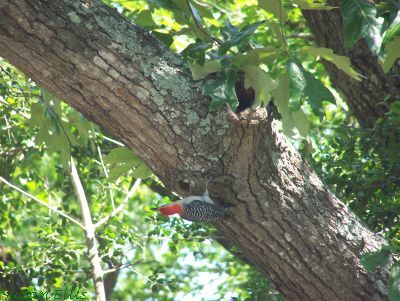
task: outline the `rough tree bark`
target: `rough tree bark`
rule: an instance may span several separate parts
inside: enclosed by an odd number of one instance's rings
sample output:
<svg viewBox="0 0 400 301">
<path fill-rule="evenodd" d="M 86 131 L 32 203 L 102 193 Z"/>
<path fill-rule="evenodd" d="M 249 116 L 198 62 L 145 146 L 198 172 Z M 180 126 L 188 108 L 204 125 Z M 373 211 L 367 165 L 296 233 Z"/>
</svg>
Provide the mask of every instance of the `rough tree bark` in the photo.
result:
<svg viewBox="0 0 400 301">
<path fill-rule="evenodd" d="M 239 247 L 245 257 L 271 279 L 288 300 L 386 300 L 387 271 L 379 269 L 367 274 L 360 264 L 360 255 L 365 252 L 375 250 L 385 242 L 372 233 L 323 185 L 316 175 L 271 123 L 264 108 L 238 116 L 226 108 L 213 113 L 208 110 L 209 99 L 201 95 L 199 88 L 204 82 L 194 82 L 179 58 L 148 33 L 130 23 L 114 10 L 94 0 L 77 1 L 73 0 L 2 0 L 0 4 L 0 54 L 40 84 L 84 114 L 133 149 L 153 170 L 170 189 L 184 195 L 202 192 L 205 174 L 213 178 L 210 184 L 210 194 L 218 202 L 232 205 L 232 219 L 216 224 L 219 231 Z"/>
<path fill-rule="evenodd" d="M 380 66 L 378 60 L 369 49 L 365 40 L 360 40 L 350 49 L 345 49 L 344 44 L 344 38 L 342 20 L 341 14 L 339 8 L 327 11 L 318 11 L 304 10 L 303 14 L 314 35 L 317 45 L 333 49 L 336 54 L 343 55 L 349 57 L 356 70 L 366 78 L 361 81 L 356 81 L 337 68 L 330 62 L 324 61 L 327 70 L 334 87 L 341 92 L 349 105 L 350 109 L 362 126 L 371 128 L 378 117 L 382 117 L 387 109 L 381 104 L 385 99 L 389 102 L 400 99 L 400 76 L 386 75 Z M 341 1 L 337 0 L 331 0 L 330 4 L 335 7 L 339 7 Z"/>
</svg>

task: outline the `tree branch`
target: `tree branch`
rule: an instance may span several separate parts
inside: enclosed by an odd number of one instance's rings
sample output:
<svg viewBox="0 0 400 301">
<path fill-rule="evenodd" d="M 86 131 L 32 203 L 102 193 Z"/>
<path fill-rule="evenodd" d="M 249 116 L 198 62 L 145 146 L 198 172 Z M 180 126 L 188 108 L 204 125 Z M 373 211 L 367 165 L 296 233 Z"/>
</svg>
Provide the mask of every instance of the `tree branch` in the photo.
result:
<svg viewBox="0 0 400 301">
<path fill-rule="evenodd" d="M 17 191 L 34 201 L 44 206 L 50 210 L 69 220 L 77 225 L 83 229 L 85 229 L 85 226 L 73 218 L 63 212 L 52 206 L 44 202 L 32 195 L 7 181 L 7 180 L 0 176 L 0 181 Z"/>
<path fill-rule="evenodd" d="M 89 260 L 92 270 L 93 276 L 93 280 L 95 288 L 96 300 L 99 301 L 106 301 L 105 291 L 103 277 L 103 271 L 101 265 L 101 261 L 99 256 L 95 234 L 95 228 L 92 221 L 90 210 L 87 199 L 76 168 L 73 158 L 70 155 L 70 175 L 81 210 L 82 215 L 85 227 L 86 240 L 88 252 Z"/>
<path fill-rule="evenodd" d="M 132 187 L 125 197 L 125 198 L 117 208 L 107 216 L 103 218 L 96 223 L 94 225 L 95 228 L 99 227 L 105 223 L 109 220 L 114 217 L 123 210 L 128 201 L 133 195 L 140 184 L 141 180 L 142 179 L 137 179 Z"/>
</svg>

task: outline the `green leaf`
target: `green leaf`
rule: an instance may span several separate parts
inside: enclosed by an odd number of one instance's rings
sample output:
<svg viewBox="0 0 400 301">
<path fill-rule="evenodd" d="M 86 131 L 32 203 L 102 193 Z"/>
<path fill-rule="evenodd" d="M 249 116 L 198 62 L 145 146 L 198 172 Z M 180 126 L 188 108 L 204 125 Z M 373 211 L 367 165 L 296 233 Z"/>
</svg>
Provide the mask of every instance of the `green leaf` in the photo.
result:
<svg viewBox="0 0 400 301">
<path fill-rule="evenodd" d="M 303 92 L 307 99 L 314 113 L 321 118 L 324 116 L 324 111 L 322 103 L 323 101 L 327 101 L 336 104 L 336 101 L 333 95 L 328 88 L 327 88 L 309 72 L 303 69 L 303 74 L 306 80 L 306 86 Z"/>
<path fill-rule="evenodd" d="M 72 111 L 67 114 L 67 116 L 69 124 L 75 126 L 77 129 L 79 134 L 80 142 L 78 145 L 82 146 L 86 146 L 89 141 L 89 131 L 91 127 L 91 125 L 89 121 L 84 118 L 81 114 L 75 111 Z"/>
<path fill-rule="evenodd" d="M 350 60 L 348 57 L 335 54 L 332 49 L 321 47 L 307 46 L 302 48 L 302 52 L 303 51 L 316 58 L 320 56 L 321 57 L 326 60 L 332 63 L 339 69 L 351 77 L 357 80 L 361 80 L 359 73 L 352 68 Z"/>
<path fill-rule="evenodd" d="M 177 249 L 176 244 L 171 241 L 168 243 L 168 245 L 170 250 L 173 254 L 177 254 Z"/>
<path fill-rule="evenodd" d="M 190 44 L 184 49 L 181 53 L 184 59 L 184 60 L 188 60 L 189 57 L 192 60 L 198 61 L 199 65 L 203 65 L 205 61 L 205 51 L 209 49 L 212 45 L 211 43 L 207 43 L 200 41 L 198 41 L 198 42 Z"/>
<path fill-rule="evenodd" d="M 212 101 L 211 101 L 209 106 L 210 110 L 214 111 L 219 109 L 220 108 L 226 103 L 226 100 L 227 99 L 216 96 L 214 97 L 213 97 Z"/>
<path fill-rule="evenodd" d="M 258 6 L 267 11 L 273 14 L 276 18 L 282 20 L 280 21 L 286 22 L 288 19 L 288 15 L 286 9 L 281 5 L 281 1 L 279 0 L 258 0 Z"/>
<path fill-rule="evenodd" d="M 361 263 L 367 271 L 371 271 L 377 267 L 380 266 L 385 266 L 388 261 L 390 253 L 390 251 L 383 249 L 381 250 L 376 252 L 372 252 L 364 253 L 361 258 Z"/>
<path fill-rule="evenodd" d="M 285 43 L 285 41 L 282 34 L 281 28 L 278 23 L 271 22 L 270 24 L 269 22 L 269 27 L 270 27 L 275 36 L 275 37 L 282 46 L 282 48 Z"/>
<path fill-rule="evenodd" d="M 154 35 L 162 42 L 169 48 L 174 41 L 174 40 L 172 36 L 166 33 L 162 33 L 157 31 L 152 31 L 153 36 Z"/>
<path fill-rule="evenodd" d="M 226 41 L 220 46 L 218 50 L 219 54 L 225 54 L 231 47 L 236 46 L 240 49 L 246 46 L 250 41 L 255 32 L 259 26 L 265 22 L 266 21 L 261 21 L 255 23 L 244 26 L 240 31 L 232 35 L 230 39 Z"/>
<path fill-rule="evenodd" d="M 31 126 L 41 126 L 43 122 L 44 109 L 42 105 L 39 103 L 31 103 L 30 112 L 30 122 Z"/>
<path fill-rule="evenodd" d="M 104 157 L 104 162 L 107 164 L 113 164 L 128 163 L 135 164 L 140 161 L 136 154 L 133 153 L 129 148 L 125 147 L 119 147 L 111 150 L 111 152 Z"/>
<path fill-rule="evenodd" d="M 275 59 L 277 51 L 275 48 L 263 47 L 261 48 L 252 49 L 244 54 L 240 53 L 232 58 L 232 63 L 239 69 L 247 65 L 252 65 L 257 67 L 262 63 L 266 63 L 267 60 Z"/>
<path fill-rule="evenodd" d="M 133 177 L 137 178 L 141 178 L 142 179 L 147 178 L 153 174 L 152 170 L 146 165 L 143 163 L 142 163 L 136 167 L 132 172 Z"/>
<path fill-rule="evenodd" d="M 104 157 L 104 163 L 112 165 L 110 169 L 109 176 L 109 181 L 114 181 L 118 179 L 122 175 L 132 170 L 132 175 L 137 178 L 145 178 L 149 177 L 153 172 L 148 168 L 146 164 L 141 161 L 129 148 L 125 147 L 120 147 L 118 148 L 114 148 L 108 155 Z"/>
<path fill-rule="evenodd" d="M 306 80 L 304 75 L 303 74 L 301 64 L 299 66 L 299 64 L 291 60 L 287 62 L 287 67 L 289 79 L 291 96 L 289 101 L 289 105 L 291 109 L 291 110 L 296 111 L 300 109 L 301 103 L 300 101 L 303 94 L 303 91 L 306 86 Z"/>
<path fill-rule="evenodd" d="M 205 78 L 209 74 L 217 72 L 221 70 L 221 63 L 217 61 L 207 61 L 203 64 L 205 65 L 200 65 L 200 64 L 196 62 L 191 65 L 190 68 L 194 80 L 197 80 Z"/>
<path fill-rule="evenodd" d="M 300 134 L 304 137 L 308 134 L 309 129 L 310 125 L 303 111 L 300 109 L 292 113 L 289 108 L 290 90 L 289 85 L 290 87 L 289 77 L 287 73 L 283 73 L 279 78 L 279 83 L 277 87 L 273 92 L 274 102 L 277 106 L 278 110 L 282 117 L 282 129 L 286 136 L 292 137 L 294 128 L 297 128 Z"/>
<path fill-rule="evenodd" d="M 177 5 L 171 0 L 150 0 L 151 3 L 161 8 L 163 8 L 167 10 L 174 11 L 172 10 L 177 10 L 179 9 Z"/>
<path fill-rule="evenodd" d="M 270 95 L 272 90 L 276 88 L 277 84 L 265 71 L 258 67 L 249 65 L 242 68 L 242 70 L 245 74 L 245 89 L 252 87 L 255 91 L 255 100 L 253 106 L 256 107 L 263 103 L 267 105 L 271 97 Z"/>
<path fill-rule="evenodd" d="M 400 10 L 397 14 L 396 18 L 394 19 L 386 31 L 384 37 L 384 43 L 386 43 L 399 34 L 400 34 Z"/>
<path fill-rule="evenodd" d="M 203 18 L 206 18 L 213 19 L 214 17 L 211 10 L 212 6 L 212 5 L 202 2 L 200 3 L 193 1 L 191 2 L 191 6 L 195 7 L 195 8 Z"/>
<path fill-rule="evenodd" d="M 127 173 L 131 170 L 133 166 L 130 164 L 119 164 L 121 165 L 116 165 L 111 168 L 109 172 L 109 176 L 108 180 L 111 182 L 112 182 L 116 181 L 119 177 Z"/>
<path fill-rule="evenodd" d="M 193 16 L 195 19 L 197 23 L 197 24 L 201 24 L 202 26 L 203 22 L 202 18 L 199 12 L 195 6 L 190 2 L 192 1 L 188 1 L 188 3 L 193 14 Z"/>
<path fill-rule="evenodd" d="M 134 20 L 134 23 L 141 26 L 146 27 L 150 27 L 158 25 L 153 21 L 151 11 L 149 10 L 143 10 L 138 14 Z"/>
<path fill-rule="evenodd" d="M 236 69 L 231 68 L 227 67 L 220 72 L 215 80 L 211 80 L 206 82 L 202 89 L 203 95 L 207 95 L 211 97 L 212 101 L 210 103 L 209 107 L 212 111 L 221 108 L 224 104 L 228 104 L 233 111 L 237 105 L 237 100 L 236 95 L 234 92 L 234 83 L 238 77 Z"/>
<path fill-rule="evenodd" d="M 386 74 L 390 69 L 396 60 L 396 59 L 400 57 L 400 35 L 393 40 L 389 42 L 385 45 L 386 56 L 384 60 L 381 64 L 382 68 Z"/>
<path fill-rule="evenodd" d="M 377 9 L 374 5 L 370 4 L 363 0 L 341 0 L 341 8 L 340 10 L 342 14 L 344 30 L 344 35 L 345 39 L 344 44 L 346 48 L 350 48 L 361 38 L 365 38 L 366 41 L 373 54 L 378 55 L 380 51 L 383 39 L 382 34 L 383 18 L 377 16 Z"/>
<path fill-rule="evenodd" d="M 234 36 L 235 35 L 239 32 L 239 29 L 235 26 L 230 23 L 229 19 L 226 19 L 224 20 L 225 26 L 220 29 L 220 31 L 225 40 L 227 40 Z"/>
<path fill-rule="evenodd" d="M 390 112 L 391 112 L 397 116 L 400 116 L 400 101 L 392 101 L 394 102 L 390 103 Z M 391 246 L 390 247 L 394 248 L 398 248 L 394 251 L 399 252 L 400 252 L 400 246 L 395 246 L 397 247 Z"/>
<path fill-rule="evenodd" d="M 301 98 L 303 93 L 309 103 L 313 111 L 317 116 L 322 117 L 324 113 L 322 102 L 325 101 L 336 103 L 334 96 L 325 86 L 310 73 L 303 68 L 301 64 L 293 61 L 288 61 L 287 67 L 288 73 L 288 78 L 291 96 L 288 102 L 288 106 L 286 106 L 286 100 L 278 99 L 276 102 L 279 110 L 283 118 L 283 129 L 289 137 L 293 127 L 295 127 L 299 130 L 300 134 L 304 136 L 308 133 L 309 123 L 304 113 L 301 109 Z M 283 77 L 281 81 L 279 89 L 288 89 L 282 86 L 287 77 Z M 278 97 L 283 98 L 279 94 Z M 292 122 L 293 119 L 297 122 Z"/>
<path fill-rule="evenodd" d="M 300 135 L 304 137 L 306 137 L 308 134 L 310 127 L 310 123 L 308 120 L 306 115 L 301 108 L 298 110 L 290 113 L 290 117 L 288 120 L 293 122 L 293 126 L 298 129 Z M 289 126 L 290 126 L 290 122 L 286 122 Z"/>
<path fill-rule="evenodd" d="M 119 3 L 126 9 L 132 11 L 136 11 L 138 9 L 138 5 L 136 3 L 129 1 L 120 1 Z"/>
</svg>

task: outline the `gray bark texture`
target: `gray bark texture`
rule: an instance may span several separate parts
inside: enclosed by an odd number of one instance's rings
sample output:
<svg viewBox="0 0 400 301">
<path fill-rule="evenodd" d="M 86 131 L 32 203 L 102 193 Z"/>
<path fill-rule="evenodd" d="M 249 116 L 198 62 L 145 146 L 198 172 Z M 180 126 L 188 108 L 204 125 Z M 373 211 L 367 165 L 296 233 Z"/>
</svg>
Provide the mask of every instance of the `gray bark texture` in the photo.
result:
<svg viewBox="0 0 400 301">
<path fill-rule="evenodd" d="M 215 225 L 226 240 L 236 244 L 245 257 L 269 277 L 288 300 L 386 300 L 387 271 L 378 269 L 368 274 L 360 264 L 361 253 L 378 249 L 385 242 L 367 229 L 321 182 L 309 166 L 276 128 L 264 109 L 245 112 L 238 116 L 227 108 L 212 112 L 208 109 L 209 99 L 201 95 L 199 88 L 204 82 L 194 81 L 179 57 L 172 53 L 151 35 L 125 19 L 113 9 L 96 0 L 2 0 L 0 4 L 0 55 L 19 68 L 29 76 L 129 146 L 143 159 L 170 189 L 184 196 L 202 193 L 205 175 L 212 179 L 209 185 L 210 195 L 217 203 L 231 206 L 231 218 Z"/>
<path fill-rule="evenodd" d="M 330 76 L 333 86 L 342 93 L 343 97 L 348 104 L 350 109 L 361 125 L 365 127 L 372 127 L 377 118 L 383 117 L 387 109 L 382 103 L 385 100 L 390 103 L 391 101 L 400 99 L 400 76 L 395 76 L 389 73 L 385 74 L 380 65 L 377 57 L 373 55 L 364 39 L 359 40 L 351 49 L 344 48 L 344 37 L 341 13 L 339 9 L 334 9 L 327 11 L 318 11 L 304 10 L 303 14 L 309 26 L 315 37 L 315 41 L 318 46 L 330 48 L 337 54 L 346 56 L 350 58 L 352 64 L 358 72 L 365 77 L 360 81 L 354 80 L 328 61 L 323 62 Z M 330 5 L 336 7 L 340 6 L 340 0 L 330 0 Z"/>
</svg>

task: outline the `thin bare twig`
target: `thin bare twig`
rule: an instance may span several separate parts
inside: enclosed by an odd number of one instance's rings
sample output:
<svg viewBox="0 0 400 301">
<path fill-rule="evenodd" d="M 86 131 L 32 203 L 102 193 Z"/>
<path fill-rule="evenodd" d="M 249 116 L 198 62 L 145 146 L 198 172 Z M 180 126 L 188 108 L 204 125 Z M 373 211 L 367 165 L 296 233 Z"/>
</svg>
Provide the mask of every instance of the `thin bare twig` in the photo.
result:
<svg viewBox="0 0 400 301">
<path fill-rule="evenodd" d="M 134 184 L 130 190 L 127 194 L 125 198 L 118 207 L 114 210 L 107 216 L 103 218 L 96 223 L 94 225 L 95 228 L 99 227 L 105 223 L 109 220 L 114 217 L 120 212 L 122 211 L 128 201 L 132 196 L 135 192 L 139 185 L 141 181 L 141 179 L 137 179 Z"/>
<path fill-rule="evenodd" d="M 9 182 L 7 180 L 0 176 L 0 181 L 4 183 L 10 187 L 24 195 L 42 205 L 46 207 L 52 211 L 57 213 L 63 217 L 67 219 L 76 224 L 83 229 L 85 229 L 85 226 L 73 218 L 63 212 L 52 206 L 44 202 L 32 195 Z"/>
<path fill-rule="evenodd" d="M 119 146 L 124 146 L 124 144 L 118 141 L 108 137 L 104 135 L 93 130 L 92 130 L 96 136 L 101 136 L 101 138 L 105 140 L 113 143 Z"/>
<path fill-rule="evenodd" d="M 140 259 L 132 263 L 126 264 L 121 265 L 115 268 L 109 269 L 104 271 L 104 274 L 106 274 L 114 272 L 127 268 L 131 267 L 143 261 L 145 259 L 143 258 Z"/>
<path fill-rule="evenodd" d="M 92 270 L 93 276 L 93 280 L 95 288 L 96 300 L 99 301 L 106 301 L 105 289 L 104 285 L 103 276 L 103 270 L 101 266 L 101 260 L 99 256 L 95 234 L 95 227 L 94 227 L 88 202 L 81 182 L 72 156 L 70 156 L 70 174 L 76 195 L 78 199 L 80 206 L 84 224 L 85 226 L 85 231 L 88 254 L 89 260 Z"/>
</svg>

